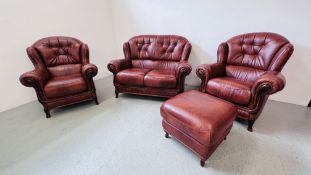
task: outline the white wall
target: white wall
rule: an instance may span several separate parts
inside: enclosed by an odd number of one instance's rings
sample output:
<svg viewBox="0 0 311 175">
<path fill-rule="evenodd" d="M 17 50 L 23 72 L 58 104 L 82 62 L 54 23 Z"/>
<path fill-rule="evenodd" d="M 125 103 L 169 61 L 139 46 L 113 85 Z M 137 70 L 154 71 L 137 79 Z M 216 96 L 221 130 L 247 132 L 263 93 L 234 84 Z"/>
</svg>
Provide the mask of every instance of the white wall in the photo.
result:
<svg viewBox="0 0 311 175">
<path fill-rule="evenodd" d="M 310 60 L 311 54 L 311 23 L 309 19 L 311 15 L 310 7 L 311 1 L 307 0 L 299 0 L 295 1 L 287 0 L 216 0 L 156 0 L 152 1 L 148 0 L 113 0 L 114 27 L 115 29 L 118 56 L 122 58 L 122 43 L 127 40 L 132 36 L 142 34 L 176 34 L 184 36 L 189 39 L 193 46 L 193 50 L 191 54 L 190 61 L 194 69 L 191 74 L 187 79 L 186 83 L 194 85 L 199 85 L 199 80 L 195 75 L 195 68 L 201 63 L 211 63 L 216 61 L 216 53 L 218 45 L 222 42 L 237 34 L 260 31 L 266 31 L 275 32 L 283 35 L 289 39 L 295 46 L 295 52 L 288 63 L 283 70 L 283 72 L 287 79 L 287 83 L 286 87 L 283 91 L 272 96 L 270 98 L 275 100 L 302 105 L 307 105 L 311 97 L 311 64 Z"/>
<path fill-rule="evenodd" d="M 142 34 L 176 34 L 184 36 L 190 40 L 193 46 L 190 61 L 194 69 L 201 63 L 211 63 L 216 61 L 216 51 L 219 43 L 226 40 L 232 36 L 243 33 L 257 31 L 269 31 L 279 33 L 287 37 L 295 46 L 295 52 L 291 59 L 285 67 L 283 72 L 287 78 L 287 87 L 281 92 L 272 96 L 272 99 L 280 101 L 303 105 L 307 104 L 311 97 L 311 83 L 310 79 L 311 71 L 311 65 L 308 60 L 311 56 L 311 23 L 308 18 L 311 14 L 309 8 L 311 4 L 308 0 L 291 1 L 287 0 L 237 0 L 233 1 L 227 0 L 153 0 L 66 0 L 30 0 L 26 1 L 14 0 L 2 0 L 0 4 L 0 20 L 1 32 L 0 63 L 2 67 L 0 75 L 0 112 L 20 105 L 36 99 L 34 90 L 20 85 L 18 78 L 22 73 L 33 69 L 33 66 L 27 56 L 25 49 L 38 39 L 48 36 L 59 35 L 64 35 L 76 37 L 89 45 L 92 63 L 96 64 L 99 68 L 99 74 L 95 79 L 110 75 L 106 68 L 107 63 L 111 58 L 123 57 L 122 50 L 122 44 L 132 36 Z M 186 84 L 198 85 L 199 81 L 194 72 L 187 79 Z"/>
<path fill-rule="evenodd" d="M 22 73 L 33 69 L 33 65 L 26 55 L 26 48 L 42 37 L 60 35 L 76 37 L 89 45 L 91 58 L 91 62 L 99 66 L 99 74 L 97 78 L 109 75 L 106 66 L 109 59 L 114 56 L 114 49 L 113 28 L 111 22 L 111 0 L 45 0 L 29 0 L 25 1 L 17 0 L 0 0 L 0 24 L 1 28 L 0 36 L 1 40 L 0 55 L 0 62 L 1 68 L 0 79 L 1 83 L 0 88 L 0 112 L 12 108 L 36 99 L 35 93 L 33 89 L 22 86 L 19 81 L 19 77 Z"/>
</svg>

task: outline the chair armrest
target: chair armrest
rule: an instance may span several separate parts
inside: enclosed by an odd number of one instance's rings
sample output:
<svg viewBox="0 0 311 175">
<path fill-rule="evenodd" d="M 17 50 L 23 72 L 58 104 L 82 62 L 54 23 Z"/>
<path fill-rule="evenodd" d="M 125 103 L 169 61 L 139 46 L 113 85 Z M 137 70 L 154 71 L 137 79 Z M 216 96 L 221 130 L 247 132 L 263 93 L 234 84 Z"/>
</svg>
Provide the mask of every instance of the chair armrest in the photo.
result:
<svg viewBox="0 0 311 175">
<path fill-rule="evenodd" d="M 129 60 L 127 59 L 116 59 L 111 61 L 110 61 L 107 66 L 108 70 L 114 74 L 116 74 L 124 69 L 131 67 L 131 64 Z"/>
<path fill-rule="evenodd" d="M 98 71 L 98 69 L 96 65 L 92 64 L 85 64 L 87 65 L 83 65 L 82 70 L 82 75 L 87 79 L 91 79 L 97 75 Z"/>
<path fill-rule="evenodd" d="M 267 95 L 275 93 L 282 90 L 285 86 L 286 82 L 285 78 L 280 72 L 274 71 L 268 71 L 257 79 L 253 85 L 252 88 L 252 94 L 256 97 L 257 97 L 261 95 Z"/>
<path fill-rule="evenodd" d="M 225 74 L 225 65 L 220 63 L 216 63 L 212 64 L 203 64 L 199 65 L 197 69 L 196 68 L 196 72 L 197 76 L 202 80 L 200 90 L 203 91 L 204 91 L 208 81 L 209 81 L 209 79 L 216 77 L 224 76 Z"/>
<path fill-rule="evenodd" d="M 180 62 L 177 68 L 176 73 L 176 77 L 181 77 L 185 76 L 184 77 L 190 74 L 192 69 L 191 65 L 189 63 L 185 62 Z"/>
<path fill-rule="evenodd" d="M 48 81 L 49 77 L 48 72 L 47 74 L 46 70 L 39 69 L 35 69 L 35 70 L 27 72 L 21 75 L 19 79 L 22 84 L 27 87 L 34 87 L 35 89 L 39 89 L 38 88 L 42 90 L 47 81 Z"/>
</svg>

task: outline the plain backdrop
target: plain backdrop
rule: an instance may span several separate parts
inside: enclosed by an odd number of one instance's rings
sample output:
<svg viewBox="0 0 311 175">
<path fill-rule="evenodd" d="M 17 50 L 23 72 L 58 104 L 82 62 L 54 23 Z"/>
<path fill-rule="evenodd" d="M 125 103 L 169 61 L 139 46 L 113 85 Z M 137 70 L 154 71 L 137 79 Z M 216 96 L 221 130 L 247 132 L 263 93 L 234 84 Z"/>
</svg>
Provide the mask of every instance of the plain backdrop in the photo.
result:
<svg viewBox="0 0 311 175">
<path fill-rule="evenodd" d="M 96 79 L 111 75 L 105 67 L 110 59 L 123 58 L 122 44 L 134 35 L 147 34 L 175 34 L 184 36 L 192 43 L 193 49 L 189 60 L 193 68 L 191 75 L 186 80 L 187 85 L 199 85 L 199 80 L 195 74 L 195 68 L 202 63 L 212 63 L 216 61 L 217 45 L 233 36 L 244 33 L 265 31 L 279 33 L 289 39 L 295 47 L 294 53 L 282 72 L 287 80 L 287 85 L 283 91 L 271 96 L 270 99 L 306 106 L 311 98 L 311 84 L 310 80 L 311 68 L 309 61 L 311 54 L 311 23 L 309 19 L 311 15 L 310 7 L 311 1 L 305 0 L 292 1 L 288 0 L 237 0 L 233 1 L 227 0 L 152 0 L 68 0 L 64 1 L 60 0 L 49 1 L 45 0 L 30 0 L 26 1 L 12 0 L 2 0 L 0 4 L 0 20 L 1 32 L 0 63 L 2 67 L 0 75 L 0 97 L 0 111 L 7 110 L 36 99 L 34 90 L 21 85 L 18 79 L 22 73 L 33 69 L 33 65 L 27 57 L 25 49 L 37 40 L 43 37 L 59 35 L 76 37 L 89 45 L 91 58 L 91 62 L 97 65 L 99 69 L 99 73 Z"/>
</svg>

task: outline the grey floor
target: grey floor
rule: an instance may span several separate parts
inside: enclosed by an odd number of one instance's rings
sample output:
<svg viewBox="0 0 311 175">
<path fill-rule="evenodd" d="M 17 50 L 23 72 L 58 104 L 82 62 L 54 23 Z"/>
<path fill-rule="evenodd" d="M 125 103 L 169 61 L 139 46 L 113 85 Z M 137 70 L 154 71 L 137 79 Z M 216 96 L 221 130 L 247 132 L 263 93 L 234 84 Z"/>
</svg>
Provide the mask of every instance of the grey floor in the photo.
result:
<svg viewBox="0 0 311 175">
<path fill-rule="evenodd" d="M 261 116 L 255 124 L 253 133 L 248 132 L 244 123 L 239 121 L 235 121 L 233 128 L 226 141 L 222 143 L 206 163 L 206 168 L 200 168 L 198 157 L 179 143 L 173 139 L 165 139 L 161 124 L 161 118 L 159 108 L 164 99 L 129 95 L 121 95 L 118 99 L 114 98 L 111 76 L 97 81 L 96 84 L 100 105 L 96 106 L 93 102 L 89 102 L 59 109 L 52 111 L 52 119 L 46 119 L 41 106 L 36 101 L 8 111 L 0 113 L 0 175 L 104 175 L 126 174 L 141 175 L 172 174 L 176 175 L 205 174 L 244 174 L 250 175 L 261 174 L 265 175 L 269 174 L 310 174 L 311 170 L 311 112 L 310 108 L 272 101 L 268 102 Z"/>
</svg>

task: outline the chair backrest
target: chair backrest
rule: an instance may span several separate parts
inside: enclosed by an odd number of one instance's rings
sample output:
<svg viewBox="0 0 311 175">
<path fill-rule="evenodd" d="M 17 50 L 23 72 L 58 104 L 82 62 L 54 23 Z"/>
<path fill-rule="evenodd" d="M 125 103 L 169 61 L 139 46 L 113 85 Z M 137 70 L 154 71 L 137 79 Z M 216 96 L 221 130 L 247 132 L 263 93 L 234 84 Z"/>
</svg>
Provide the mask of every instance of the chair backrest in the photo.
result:
<svg viewBox="0 0 311 175">
<path fill-rule="evenodd" d="M 88 56 L 84 57 L 82 55 L 82 47 L 83 43 L 77 39 L 69 37 L 57 36 L 53 37 L 49 37 L 41 39 L 34 43 L 31 47 L 27 48 L 27 52 L 30 58 L 35 66 L 39 66 L 42 68 L 46 68 L 52 77 L 59 76 L 69 75 L 71 74 L 80 73 L 83 62 L 88 62 Z"/>
<path fill-rule="evenodd" d="M 284 37 L 278 34 L 272 33 L 266 33 L 262 32 L 260 33 L 250 33 L 237 36 L 233 37 L 226 42 L 220 45 L 218 52 L 218 61 L 226 65 L 226 76 L 233 77 L 245 81 L 255 81 L 256 79 L 267 71 L 276 71 L 280 72 L 290 57 L 293 52 L 293 47 L 288 40 Z"/>
<path fill-rule="evenodd" d="M 131 59 L 133 67 L 141 68 L 156 69 L 168 69 L 175 70 L 181 61 L 188 61 L 189 55 L 191 51 L 191 45 L 187 39 L 183 37 L 174 35 L 143 35 L 139 36 L 136 36 L 132 38 L 124 44 L 124 54 L 127 59 Z"/>
</svg>

